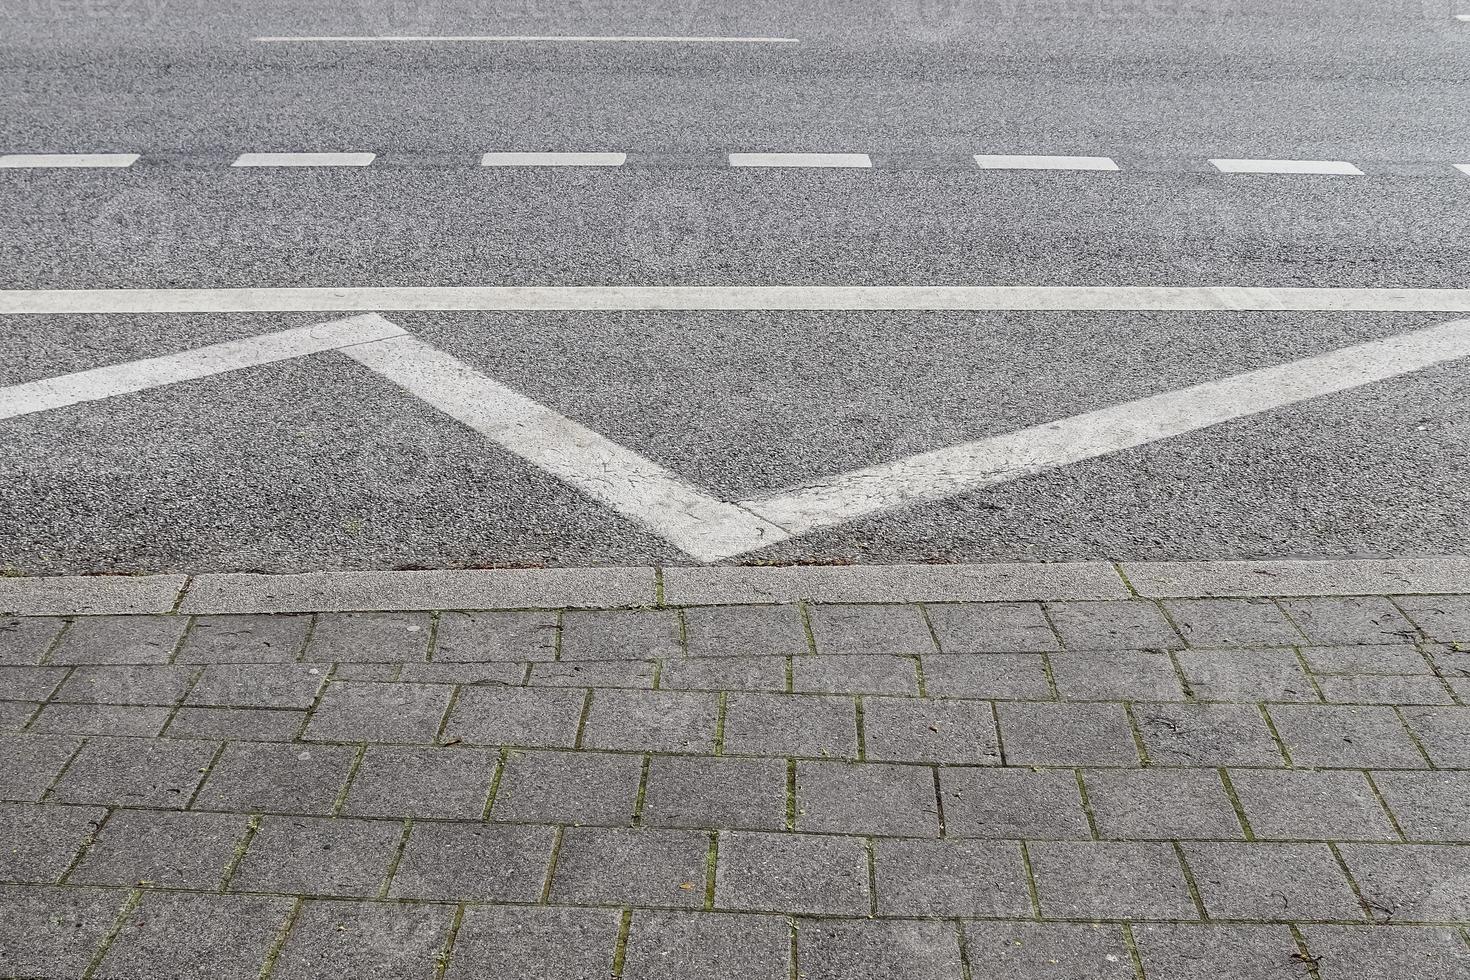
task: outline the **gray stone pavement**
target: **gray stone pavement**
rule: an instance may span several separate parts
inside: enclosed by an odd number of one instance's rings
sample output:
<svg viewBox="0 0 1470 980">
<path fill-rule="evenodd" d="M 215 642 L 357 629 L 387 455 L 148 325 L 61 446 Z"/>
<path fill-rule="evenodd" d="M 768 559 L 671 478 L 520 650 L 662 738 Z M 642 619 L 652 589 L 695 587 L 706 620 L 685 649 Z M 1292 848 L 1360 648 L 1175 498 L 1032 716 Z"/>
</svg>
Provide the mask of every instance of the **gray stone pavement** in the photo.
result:
<svg viewBox="0 0 1470 980">
<path fill-rule="evenodd" d="M 3 581 L 0 641 L 0 977 L 45 978 L 659 978 L 984 980 L 988 978 L 1352 978 L 1470 978 L 1470 586 L 1463 561 L 1023 567 L 941 569 L 769 568 L 429 573 L 419 576 Z M 219 612 L 272 605 L 292 612 Z"/>
</svg>

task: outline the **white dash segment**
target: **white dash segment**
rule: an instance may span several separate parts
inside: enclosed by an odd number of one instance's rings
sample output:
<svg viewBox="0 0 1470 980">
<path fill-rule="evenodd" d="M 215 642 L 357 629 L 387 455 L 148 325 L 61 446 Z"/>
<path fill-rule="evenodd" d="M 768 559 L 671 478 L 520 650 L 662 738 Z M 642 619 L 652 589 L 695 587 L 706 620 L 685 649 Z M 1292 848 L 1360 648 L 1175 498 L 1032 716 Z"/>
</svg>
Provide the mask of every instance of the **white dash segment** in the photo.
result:
<svg viewBox="0 0 1470 980">
<path fill-rule="evenodd" d="M 591 36 L 519 35 L 492 36 L 480 35 L 459 36 L 443 35 L 420 36 L 404 35 L 379 35 L 375 36 L 267 36 L 254 38 L 259 43 L 676 43 L 703 44 L 800 44 L 799 38 L 756 36 Z"/>
<path fill-rule="evenodd" d="M 869 155 L 848 153 L 729 153 L 729 164 L 734 167 L 804 168 L 872 168 L 872 163 Z"/>
<path fill-rule="evenodd" d="M 979 154 L 974 156 L 975 163 L 982 169 L 1007 170 L 1067 170 L 1090 171 L 1119 171 L 1118 165 L 1110 157 L 1090 156 Z"/>
<path fill-rule="evenodd" d="M 626 153 L 616 152 L 492 152 L 483 154 L 480 166 L 489 167 L 585 166 L 600 167 L 619 167 L 626 163 Z"/>
<path fill-rule="evenodd" d="M 382 342 L 355 346 L 344 353 L 523 459 L 626 516 L 651 528 L 690 555 L 709 561 L 775 544 L 789 536 L 781 529 L 731 503 L 710 496 L 663 467 L 481 373 L 456 358 L 405 334 Z"/>
<path fill-rule="evenodd" d="M 1470 164 L 1455 164 L 1454 167 L 1462 173 L 1470 177 Z"/>
<path fill-rule="evenodd" d="M 1360 176 L 1364 173 L 1352 163 L 1344 161 L 1322 160 L 1222 159 L 1209 160 L 1220 172 L 1244 174 L 1307 174 Z"/>
<path fill-rule="evenodd" d="M 128 168 L 140 159 L 140 154 L 94 153 L 77 153 L 73 154 L 18 154 L 0 155 L 0 168 L 15 169 L 105 168 Z"/>
<path fill-rule="evenodd" d="M 231 164 L 236 167 L 363 167 L 371 165 L 375 159 L 375 154 L 371 153 L 243 153 Z"/>
<path fill-rule="evenodd" d="M 207 346 L 202 348 L 0 388 L 0 420 L 192 380 L 196 380 L 245 368 L 402 335 L 405 331 L 379 315 L 370 314 Z"/>
<path fill-rule="evenodd" d="M 743 507 L 796 534 L 851 521 L 871 513 L 919 501 L 934 501 L 975 489 L 1016 480 L 1068 464 L 1099 457 L 1435 366 L 1470 356 L 1470 320 L 1460 320 L 1132 401 L 993 437 L 965 443 L 842 474 L 741 503 Z"/>
<path fill-rule="evenodd" d="M 1470 22 L 1470 14 L 1456 14 L 1455 17 L 1458 20 L 1464 22 Z"/>
</svg>

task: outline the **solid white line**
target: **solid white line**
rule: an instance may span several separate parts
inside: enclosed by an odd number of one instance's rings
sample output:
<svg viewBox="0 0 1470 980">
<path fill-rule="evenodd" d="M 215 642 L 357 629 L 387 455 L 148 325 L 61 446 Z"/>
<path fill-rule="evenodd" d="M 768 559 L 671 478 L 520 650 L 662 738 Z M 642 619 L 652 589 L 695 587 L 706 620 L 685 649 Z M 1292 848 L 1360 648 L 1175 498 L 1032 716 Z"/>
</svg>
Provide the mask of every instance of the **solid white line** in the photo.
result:
<svg viewBox="0 0 1470 980">
<path fill-rule="evenodd" d="M 1070 311 L 1162 311 L 1409 312 L 1470 313 L 1470 289 L 1457 288 L 1253 287 L 943 286 L 537 286 L 515 287 L 473 286 L 191 289 L 0 290 L 0 314 L 28 314 L 496 311 L 647 311 L 670 310 L 781 311 L 791 310 Z"/>
<path fill-rule="evenodd" d="M 1211 163 L 1222 173 L 1263 174 L 1296 174 L 1363 175 L 1362 171 L 1351 163 L 1344 161 L 1318 160 L 1215 159 L 1210 159 Z"/>
<path fill-rule="evenodd" d="M 785 532 L 735 505 L 704 493 L 657 464 L 484 375 L 455 358 L 412 337 L 404 336 L 349 348 L 344 353 L 511 452 L 620 513 L 651 528 L 690 555 L 707 560 L 761 548 L 787 538 Z"/>
<path fill-rule="evenodd" d="M 1455 168 L 1466 175 L 1470 175 L 1470 164 L 1454 164 Z"/>
<path fill-rule="evenodd" d="M 741 502 L 741 506 L 796 534 L 857 519 L 874 512 L 918 501 L 930 501 L 1040 473 L 1060 466 L 1105 455 L 1470 356 L 1470 320 L 1461 320 L 1114 406 L 987 439 L 978 440 L 843 474 L 793 489 Z"/>
<path fill-rule="evenodd" d="M 1111 158 L 1094 156 L 1018 155 L 981 154 L 974 156 L 974 162 L 982 169 L 1063 170 L 1116 171 L 1120 168 Z"/>
<path fill-rule="evenodd" d="M 1470 14 L 1456 14 L 1455 16 L 1457 20 L 1470 22 Z"/>
<path fill-rule="evenodd" d="M 124 364 L 96 368 L 62 376 L 0 388 L 0 420 L 211 376 L 253 366 L 401 335 L 405 331 L 374 313 L 338 321 L 291 329 Z"/>
<path fill-rule="evenodd" d="M 139 154 L 93 153 L 79 153 L 77 154 L 16 154 L 0 155 L 0 168 L 32 169 L 67 168 L 129 168 L 141 158 Z"/>
<path fill-rule="evenodd" d="M 371 165 L 375 158 L 374 153 L 243 153 L 231 165 L 237 167 L 361 167 Z"/>
<path fill-rule="evenodd" d="M 759 43 L 796 44 L 801 42 L 796 38 L 753 36 L 552 36 L 440 36 L 271 36 L 254 38 L 259 43 L 410 43 L 417 42 L 450 43 L 469 42 L 492 43 L 551 42 L 574 43 L 633 43 L 652 42 L 675 43 L 716 43 L 752 44 Z"/>
<path fill-rule="evenodd" d="M 838 153 L 729 153 L 729 164 L 734 167 L 765 167 L 788 168 L 806 167 L 819 168 L 872 168 L 871 158 L 866 154 Z"/>
<path fill-rule="evenodd" d="M 481 166 L 490 167 L 561 166 L 589 166 L 612 167 L 622 166 L 626 161 L 626 154 L 619 152 L 493 152 L 482 155 Z"/>
</svg>

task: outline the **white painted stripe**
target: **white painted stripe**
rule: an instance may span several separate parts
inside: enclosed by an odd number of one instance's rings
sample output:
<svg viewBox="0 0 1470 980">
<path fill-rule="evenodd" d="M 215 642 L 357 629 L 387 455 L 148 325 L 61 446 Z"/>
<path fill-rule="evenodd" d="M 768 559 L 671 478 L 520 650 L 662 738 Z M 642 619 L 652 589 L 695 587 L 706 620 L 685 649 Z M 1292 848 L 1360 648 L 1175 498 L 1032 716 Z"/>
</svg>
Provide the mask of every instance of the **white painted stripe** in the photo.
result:
<svg viewBox="0 0 1470 980">
<path fill-rule="evenodd" d="M 1116 171 L 1120 168 L 1111 158 L 1094 156 L 1018 155 L 981 154 L 974 156 L 975 163 L 982 169 L 1064 170 Z"/>
<path fill-rule="evenodd" d="M 244 368 L 401 335 L 405 331 L 374 313 L 339 321 L 308 326 L 123 364 L 98 368 L 0 389 L 0 419 L 6 419 L 104 398 L 207 377 Z"/>
<path fill-rule="evenodd" d="M 1455 16 L 1457 20 L 1462 21 L 1470 22 L 1470 14 L 1456 14 Z"/>
<path fill-rule="evenodd" d="M 35 169 L 62 168 L 129 168 L 141 158 L 139 154 L 93 153 L 78 153 L 76 154 L 18 154 L 0 155 L 0 168 Z"/>
<path fill-rule="evenodd" d="M 233 163 L 233 167 L 362 167 L 371 165 L 376 157 L 374 153 L 301 153 L 243 153 Z"/>
<path fill-rule="evenodd" d="M 748 311 L 819 310 L 884 311 L 888 310 L 1157 311 L 1415 312 L 1470 313 L 1470 289 L 1243 287 L 961 286 L 890 285 L 886 286 L 722 286 L 332 287 L 310 288 L 36 290 L 0 290 L 0 314 L 24 314 L 499 311 L 566 311 L 705 310 Z"/>
<path fill-rule="evenodd" d="M 1470 175 L 1470 164 L 1454 164 L 1455 168 L 1466 175 Z"/>
<path fill-rule="evenodd" d="M 761 43 L 798 44 L 801 39 L 782 37 L 750 36 L 558 36 L 550 35 L 468 36 L 385 36 L 270 36 L 254 38 L 257 42 L 270 43 L 415 43 L 419 42 L 440 43 L 512 43 L 535 42 L 570 43 L 646 43 L 757 44 Z"/>
<path fill-rule="evenodd" d="M 840 153 L 729 153 L 728 158 L 731 167 L 766 167 L 789 168 L 801 167 L 824 168 L 872 168 L 871 158 L 866 154 Z"/>
<path fill-rule="evenodd" d="M 619 152 L 493 152 L 483 154 L 480 165 L 487 167 L 566 166 L 588 166 L 615 167 L 625 165 L 627 154 Z"/>
<path fill-rule="evenodd" d="M 919 501 L 933 501 L 967 491 L 1018 479 L 1074 462 L 1091 459 L 1470 356 L 1470 320 L 1461 320 L 1175 391 L 993 437 L 909 457 L 899 461 L 857 470 L 790 490 L 742 502 L 741 506 L 796 534 L 857 519 L 873 512 Z"/>
<path fill-rule="evenodd" d="M 1362 171 L 1351 163 L 1344 161 L 1318 160 L 1215 159 L 1210 159 L 1211 163 L 1222 173 L 1265 174 L 1298 174 L 1363 175 Z"/>
<path fill-rule="evenodd" d="M 709 496 L 660 466 L 482 374 L 457 359 L 408 335 L 347 349 L 345 353 L 513 453 L 635 521 L 650 527 L 687 553 L 706 560 L 765 547 L 788 537 L 783 531 L 735 505 Z"/>
</svg>

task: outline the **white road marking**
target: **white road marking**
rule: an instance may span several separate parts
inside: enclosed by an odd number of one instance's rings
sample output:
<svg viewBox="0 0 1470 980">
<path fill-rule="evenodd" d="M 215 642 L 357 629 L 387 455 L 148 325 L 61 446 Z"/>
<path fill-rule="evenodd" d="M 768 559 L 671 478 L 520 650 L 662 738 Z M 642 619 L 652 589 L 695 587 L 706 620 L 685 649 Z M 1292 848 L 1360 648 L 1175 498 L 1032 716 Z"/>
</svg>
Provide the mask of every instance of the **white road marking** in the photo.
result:
<svg viewBox="0 0 1470 980">
<path fill-rule="evenodd" d="M 268 43 L 415 43 L 419 42 L 442 43 L 511 43 L 534 42 L 573 43 L 642 43 L 651 42 L 668 43 L 799 44 L 801 39 L 781 37 L 749 36 L 557 36 L 553 35 L 465 36 L 271 36 L 254 38 L 257 42 Z"/>
<path fill-rule="evenodd" d="M 1456 14 L 1455 16 L 1457 20 L 1470 22 L 1470 14 Z"/>
<path fill-rule="evenodd" d="M 1255 174 L 1296 174 L 1363 175 L 1362 171 L 1351 163 L 1344 161 L 1318 160 L 1214 159 L 1210 159 L 1211 163 L 1222 173 Z"/>
<path fill-rule="evenodd" d="M 345 353 L 511 452 L 624 515 L 652 529 L 689 554 L 701 557 L 742 553 L 779 542 L 788 536 L 785 532 L 735 505 L 704 493 L 661 466 L 485 376 L 451 356 L 407 335 L 389 340 L 348 348 Z"/>
<path fill-rule="evenodd" d="M 223 343 L 187 351 L 0 388 L 0 420 L 81 403 L 207 377 L 234 370 L 402 335 L 406 331 L 374 313 L 361 316 Z"/>
<path fill-rule="evenodd" d="M 1454 164 L 1455 168 L 1466 175 L 1470 175 L 1470 164 Z"/>
<path fill-rule="evenodd" d="M 94 153 L 76 153 L 74 154 L 16 154 L 0 155 L 0 168 L 33 169 L 68 168 L 123 168 L 130 167 L 140 159 L 140 154 Z"/>
<path fill-rule="evenodd" d="M 231 165 L 237 167 L 362 167 L 371 165 L 376 157 L 374 153 L 301 153 L 243 153 Z"/>
<path fill-rule="evenodd" d="M 727 502 L 701 491 L 665 468 L 505 386 L 373 314 L 0 389 L 0 420 L 329 350 L 339 350 L 516 455 L 656 533 L 698 560 L 713 561 L 755 551 L 793 536 L 917 502 L 931 501 L 1032 475 L 1463 358 L 1470 357 L 1470 320 L 1461 320 L 1145 398 L 991 438 L 978 440 L 835 476 L 741 502 Z"/>
<path fill-rule="evenodd" d="M 1120 168 L 1111 158 L 1091 156 L 1017 155 L 979 154 L 974 156 L 975 163 L 982 169 L 1063 170 L 1116 171 Z"/>
<path fill-rule="evenodd" d="M 627 153 L 615 152 L 492 152 L 483 154 L 480 166 L 491 167 L 561 166 L 582 166 L 615 167 L 625 165 Z"/>
<path fill-rule="evenodd" d="M 1462 320 L 1234 376 L 993 437 L 962 444 L 843 474 L 793 489 L 742 502 L 741 506 L 797 534 L 850 521 L 879 511 L 919 501 L 933 501 L 963 492 L 1014 480 L 1072 463 L 1113 453 L 1470 356 L 1470 320 Z"/>
<path fill-rule="evenodd" d="M 848 153 L 730 153 L 727 158 L 732 167 L 765 167 L 788 168 L 806 167 L 819 168 L 871 168 L 872 164 L 869 155 Z"/>
<path fill-rule="evenodd" d="M 1222 311 L 1470 313 L 1470 288 L 1282 287 L 927 286 L 919 285 L 845 286 L 802 286 L 482 286 L 45 290 L 0 290 L 0 314 L 252 313 L 279 312 L 584 311 L 724 310 L 729 311 L 841 310 L 868 311 L 913 310 L 946 311 Z"/>
</svg>

